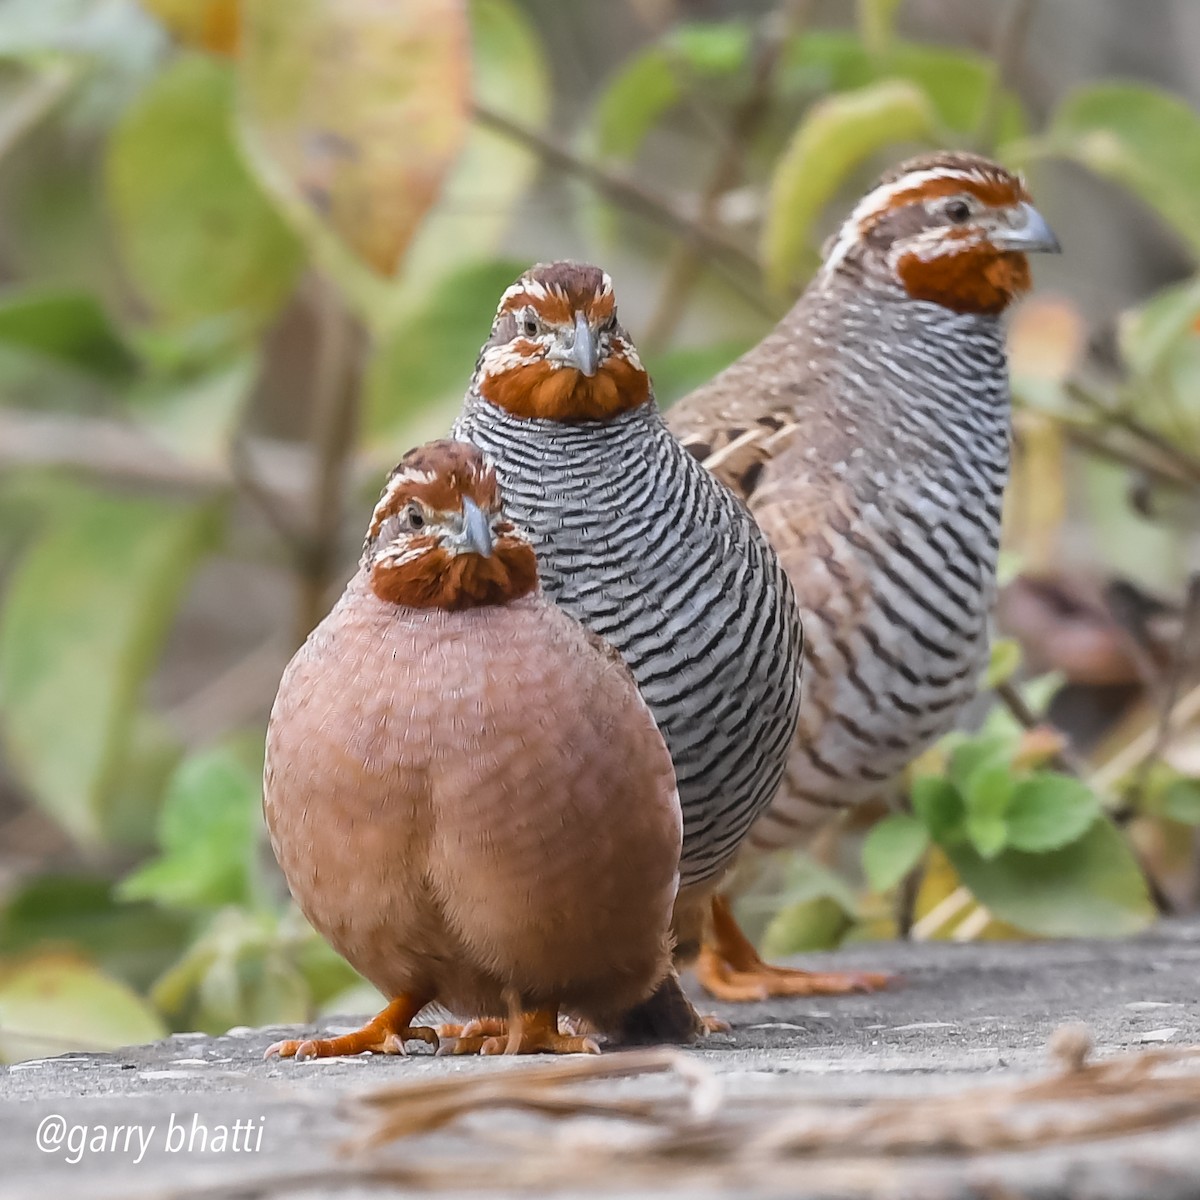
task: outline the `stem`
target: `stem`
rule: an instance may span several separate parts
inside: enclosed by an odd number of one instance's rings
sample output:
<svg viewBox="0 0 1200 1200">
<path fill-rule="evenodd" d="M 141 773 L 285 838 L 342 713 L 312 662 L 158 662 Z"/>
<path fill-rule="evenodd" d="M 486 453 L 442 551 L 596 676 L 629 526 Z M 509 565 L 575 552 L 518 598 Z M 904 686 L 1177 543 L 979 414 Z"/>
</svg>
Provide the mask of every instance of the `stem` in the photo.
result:
<svg viewBox="0 0 1200 1200">
<path fill-rule="evenodd" d="M 704 267 L 703 246 L 698 235 L 715 229 L 720 201 L 742 178 L 745 151 L 769 113 L 777 69 L 786 45 L 799 34 L 807 22 L 812 0 L 784 0 L 780 7 L 764 21 L 755 55 L 750 90 L 736 109 L 724 143 L 701 195 L 697 220 L 687 237 L 674 248 L 654 314 L 648 324 L 644 340 L 649 353 L 663 347 L 673 336 L 686 308 L 687 301 Z"/>
<path fill-rule="evenodd" d="M 557 142 L 501 113 L 477 103 L 474 110 L 475 119 L 479 124 L 504 136 L 537 154 L 545 164 L 580 179 L 612 203 L 658 226 L 677 238 L 694 238 L 724 271 L 729 282 L 747 302 L 766 315 L 775 315 L 757 287 L 758 264 L 754 257 L 736 243 L 714 230 L 703 228 L 680 213 L 670 202 L 628 177 L 581 157 Z"/>
<path fill-rule="evenodd" d="M 999 132 L 1007 83 L 1013 80 L 1021 61 L 1037 0 L 1011 0 L 1008 11 L 998 33 L 994 54 L 995 70 L 975 137 L 976 144 L 985 152 L 993 153 Z"/>
<path fill-rule="evenodd" d="M 1030 731 L 1043 723 L 1027 704 L 1017 687 L 1008 680 L 996 685 L 994 692 L 1022 728 Z M 1059 770 L 1085 779 L 1087 772 L 1087 766 L 1067 745 L 1049 760 Z"/>
<path fill-rule="evenodd" d="M 1173 722 L 1183 680 L 1194 653 L 1194 642 L 1200 639 L 1200 572 L 1189 579 L 1180 630 L 1161 692 L 1159 718 L 1149 752 L 1136 769 L 1126 795 L 1126 806 L 1135 812 L 1146 787 L 1151 770 L 1160 759 L 1170 743 Z"/>
<path fill-rule="evenodd" d="M 310 289 L 317 330 L 311 406 L 310 443 L 315 464 L 309 498 L 311 538 L 299 566 L 299 598 L 295 642 L 300 643 L 325 614 L 328 596 L 338 564 L 344 504 L 357 430 L 360 386 L 366 334 L 360 322 L 350 313 L 333 287 L 315 278 Z"/>
<path fill-rule="evenodd" d="M 1200 485 L 1200 461 L 1178 448 L 1160 434 L 1144 425 L 1124 410 L 1109 407 L 1089 390 L 1078 383 L 1068 383 L 1065 389 L 1068 395 L 1110 425 L 1116 426 L 1155 450 L 1175 467 L 1189 484 Z"/>
</svg>

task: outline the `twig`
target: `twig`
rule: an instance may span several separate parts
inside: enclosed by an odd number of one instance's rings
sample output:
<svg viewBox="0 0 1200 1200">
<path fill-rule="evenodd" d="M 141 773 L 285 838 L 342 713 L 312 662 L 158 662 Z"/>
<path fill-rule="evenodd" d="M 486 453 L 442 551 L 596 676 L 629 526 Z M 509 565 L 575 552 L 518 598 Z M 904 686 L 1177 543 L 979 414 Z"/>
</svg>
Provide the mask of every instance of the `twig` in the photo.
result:
<svg viewBox="0 0 1200 1200">
<path fill-rule="evenodd" d="M 1026 730 L 1032 730 L 1044 724 L 1027 704 L 1016 685 L 1007 680 L 996 685 L 994 689 L 997 696 L 1019 724 Z M 1049 760 L 1060 771 L 1083 778 L 1088 774 L 1088 767 L 1072 750 L 1064 735 L 1064 744 Z"/>
<path fill-rule="evenodd" d="M 1147 757 L 1153 756 L 1158 738 L 1158 726 L 1144 731 L 1124 746 L 1094 773 L 1090 782 L 1095 789 L 1102 791 L 1112 789 L 1124 776 L 1138 768 Z M 1173 721 L 1182 725 L 1200 718 L 1200 684 L 1183 695 L 1174 706 Z"/>
<path fill-rule="evenodd" d="M 751 84 L 746 96 L 736 108 L 723 146 L 701 195 L 697 220 L 689 235 L 675 247 L 654 314 L 648 323 L 644 340 L 649 351 L 660 348 L 671 339 L 686 308 L 686 302 L 704 266 L 703 248 L 697 237 L 697 231 L 711 231 L 715 225 L 720 200 L 741 178 L 746 147 L 756 134 L 769 112 L 777 69 L 786 45 L 799 34 L 807 22 L 813 0 L 783 0 L 778 9 L 767 17 L 760 28 L 759 43 L 755 52 Z"/>
<path fill-rule="evenodd" d="M 300 563 L 300 594 L 295 642 L 299 644 L 324 615 L 328 593 L 338 566 L 344 504 L 356 432 L 365 332 L 332 287 L 314 278 L 312 293 L 318 328 L 316 361 L 313 376 L 311 443 L 315 466 L 310 495 L 311 539 Z"/>
<path fill-rule="evenodd" d="M 675 237 L 695 239 L 715 261 L 725 265 L 728 280 L 750 304 L 767 315 L 775 315 L 755 283 L 759 272 L 757 260 L 735 242 L 688 219 L 673 205 L 627 176 L 582 158 L 561 144 L 497 111 L 477 103 L 473 112 L 478 123 L 533 151 L 549 166 L 579 178 L 611 202 L 657 225 Z"/>
<path fill-rule="evenodd" d="M 1139 456 L 1132 451 L 1106 440 L 1092 429 L 1075 424 L 1068 419 L 1059 422 L 1068 440 L 1079 447 L 1127 468 L 1156 478 L 1160 483 L 1177 488 L 1194 486 L 1193 481 L 1173 464 L 1167 464 L 1159 458 L 1155 461 Z"/>
<path fill-rule="evenodd" d="M 1177 468 L 1189 484 L 1195 485 L 1200 484 L 1200 461 L 1173 445 L 1169 440 L 1143 424 L 1123 409 L 1109 407 L 1089 390 L 1077 382 L 1069 382 L 1064 387 L 1068 395 L 1106 422 L 1122 429 L 1147 445 L 1152 447 Z"/>
<path fill-rule="evenodd" d="M 262 476 L 246 438 L 239 433 L 231 442 L 229 458 L 230 470 L 237 488 L 253 502 L 270 524 L 296 562 L 301 561 L 309 551 L 309 542 L 306 534 L 294 521 L 284 499 L 267 484 Z"/>
<path fill-rule="evenodd" d="M 913 925 L 911 931 L 911 940 L 918 941 L 929 940 L 941 929 L 975 902 L 970 890 L 964 886 L 959 886 L 948 896 L 936 905 Z"/>
<path fill-rule="evenodd" d="M 1181 628 L 1162 685 L 1159 706 L 1159 717 L 1149 752 L 1133 773 L 1130 785 L 1126 792 L 1125 803 L 1132 810 L 1136 810 L 1146 787 L 1151 770 L 1160 759 L 1170 743 L 1173 719 L 1184 677 L 1193 658 L 1193 641 L 1200 638 L 1200 573 L 1191 575 L 1183 607 Z"/>
<path fill-rule="evenodd" d="M 998 33 L 994 55 L 995 69 L 975 137 L 976 143 L 982 151 L 990 153 L 995 147 L 1003 111 L 1006 86 L 1013 80 L 1021 61 L 1037 0 L 1012 0 Z"/>
</svg>

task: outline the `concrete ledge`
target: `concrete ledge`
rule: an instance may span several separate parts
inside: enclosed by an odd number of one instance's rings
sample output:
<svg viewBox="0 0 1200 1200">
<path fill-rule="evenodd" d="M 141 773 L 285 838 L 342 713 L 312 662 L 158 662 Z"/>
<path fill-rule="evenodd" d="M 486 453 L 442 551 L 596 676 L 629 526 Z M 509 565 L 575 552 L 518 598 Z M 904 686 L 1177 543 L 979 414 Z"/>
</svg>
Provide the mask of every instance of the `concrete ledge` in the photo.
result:
<svg viewBox="0 0 1200 1200">
<path fill-rule="evenodd" d="M 1125 942 L 958 945 L 874 945 L 820 957 L 821 967 L 897 969 L 905 986 L 881 995 L 773 1002 L 718 1010 L 735 1028 L 688 1052 L 718 1075 L 731 1114 L 797 1098 L 883 1097 L 943 1092 L 1046 1072 L 1046 1039 L 1063 1023 L 1078 1020 L 1092 1029 L 1098 1058 L 1124 1050 L 1200 1044 L 1200 922 L 1166 924 L 1143 938 Z M 352 1176 L 362 1159 L 346 1159 L 337 1148 L 355 1129 L 341 1101 L 385 1083 L 520 1069 L 526 1062 L 433 1057 L 419 1048 L 408 1058 L 364 1058 L 300 1064 L 261 1060 L 263 1048 L 288 1030 L 237 1030 L 219 1038 L 188 1034 L 110 1054 L 77 1054 L 15 1065 L 0 1074 L 0 1155 L 3 1196 L 70 1197 L 378 1195 L 378 1188 Z M 1160 1200 L 1200 1196 L 1200 1121 L 1163 1132 L 979 1157 L 914 1157 L 881 1169 L 866 1161 L 835 1176 L 798 1167 L 784 1190 L 793 1197 L 1085 1197 L 1089 1200 Z M 478 1160 L 481 1140 L 466 1125 L 400 1144 L 381 1160 L 415 1167 Z M 37 1129 L 51 1115 L 60 1115 L 76 1149 L 38 1150 Z M 722 1172 L 706 1180 L 705 1191 L 721 1195 L 779 1194 L 777 1179 L 763 1193 L 748 1190 Z M 621 1081 L 622 1095 L 662 1096 L 661 1076 Z M 569 1195 L 606 1194 L 605 1180 L 592 1173 L 569 1188 Z M 489 1120 L 528 1134 L 530 1118 L 502 1115 Z"/>
</svg>

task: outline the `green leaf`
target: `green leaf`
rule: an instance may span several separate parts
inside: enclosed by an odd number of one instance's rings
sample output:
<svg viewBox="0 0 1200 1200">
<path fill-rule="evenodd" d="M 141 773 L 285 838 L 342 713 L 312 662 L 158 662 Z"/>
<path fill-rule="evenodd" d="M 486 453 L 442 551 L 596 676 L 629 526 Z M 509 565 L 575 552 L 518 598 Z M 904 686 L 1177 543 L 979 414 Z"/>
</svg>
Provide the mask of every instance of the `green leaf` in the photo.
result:
<svg viewBox="0 0 1200 1200">
<path fill-rule="evenodd" d="M 885 53 L 873 53 L 852 33 L 816 31 L 794 42 L 783 55 L 783 80 L 803 83 L 808 90 L 817 92 L 853 90 L 883 80 L 906 80 L 922 91 L 935 111 L 938 125 L 952 135 L 973 136 L 978 129 L 993 92 L 996 66 L 988 56 L 969 51 L 894 40 Z M 1001 97 L 998 133 L 1001 144 L 1021 136 L 1025 130 L 1025 118 L 1017 98 L 1005 91 Z"/>
<path fill-rule="evenodd" d="M 897 813 L 885 817 L 872 828 L 863 844 L 862 853 L 863 866 L 872 889 L 877 892 L 887 892 L 894 887 L 917 866 L 930 844 L 929 830 L 918 816 Z"/>
<path fill-rule="evenodd" d="M 150 378 L 128 394 L 131 411 L 138 421 L 183 461 L 217 468 L 227 463 L 233 438 L 256 380 L 259 365 L 256 356 L 244 355 L 232 361 L 219 363 L 197 374 Z"/>
<path fill-rule="evenodd" d="M 391 332 L 373 357 L 368 377 L 365 426 L 369 438 L 393 446 L 398 439 L 406 444 L 441 435 L 461 404 L 479 347 L 487 338 L 499 298 L 524 268 L 526 264 L 504 261 L 473 264 L 455 271 L 431 290 L 424 306 Z M 429 425 L 411 426 L 420 417 Z"/>
<path fill-rule="evenodd" d="M 1103 83 L 1083 86 L 1068 95 L 1055 114 L 1043 145 L 1052 152 L 1072 159 L 1127 187 L 1174 229 L 1195 256 L 1200 254 L 1200 118 L 1190 104 L 1178 96 L 1141 84 Z"/>
<path fill-rule="evenodd" d="M 949 779 L 941 776 L 926 775 L 917 777 L 911 785 L 911 801 L 914 811 L 928 829 L 932 839 L 940 845 L 945 846 L 964 837 L 966 811 L 961 793 Z"/>
<path fill-rule="evenodd" d="M 998 764 L 1009 764 L 1015 749 L 1015 740 L 1005 736 L 971 737 L 955 747 L 949 759 L 948 777 L 965 795 L 969 788 L 971 779 L 975 772 Z"/>
<path fill-rule="evenodd" d="M 171 781 L 160 813 L 158 833 L 162 856 L 138 868 L 120 883 L 117 894 L 128 900 L 152 900 L 169 908 L 188 909 L 218 908 L 226 904 L 252 905 L 256 894 L 255 862 L 260 828 L 261 781 L 236 754 L 222 748 L 186 758 Z"/>
<path fill-rule="evenodd" d="M 9 966 L 0 972 L 0 1060 L 11 1062 L 30 1057 L 61 1054 L 73 1050 L 110 1050 L 126 1045 L 156 1040 L 166 1035 L 165 1027 L 151 1008 L 127 986 L 107 976 L 86 961 L 64 954 L 50 953 Z"/>
<path fill-rule="evenodd" d="M 985 859 L 967 842 L 945 848 L 964 885 L 995 917 L 1035 935 L 1058 937 L 1112 937 L 1135 933 L 1151 923 L 1155 914 L 1143 876 L 1127 844 L 1110 822 L 1101 818 L 1081 838 L 1058 850 L 1034 854 L 1009 848 L 992 860 Z"/>
<path fill-rule="evenodd" d="M 852 922 L 845 909 L 831 897 L 819 896 L 781 909 L 769 923 L 762 940 L 762 953 L 769 958 L 776 958 L 809 951 L 836 948 Z"/>
<path fill-rule="evenodd" d="M 1182 778 L 1174 781 L 1167 786 L 1162 797 L 1163 814 L 1170 819 L 1191 825 L 1200 825 L 1200 780 Z"/>
<path fill-rule="evenodd" d="M 142 685 L 154 663 L 184 584 L 215 531 L 214 509 L 90 493 L 80 487 L 72 504 L 63 507 L 23 557 L 9 582 L 0 617 L 0 713 L 10 764 L 40 805 L 81 841 L 94 842 L 104 837 Z"/>
<path fill-rule="evenodd" d="M 590 129 L 591 148 L 600 157 L 629 161 L 635 157 L 649 132 L 683 97 L 697 79 L 706 82 L 735 75 L 746 63 L 752 40 L 751 25 L 743 19 L 709 23 L 686 23 L 675 26 L 662 40 L 629 60 L 607 85 L 596 106 Z"/>
<path fill-rule="evenodd" d="M 0 958 L 38 950 L 64 949 L 93 958 L 106 971 L 138 989 L 146 988 L 182 950 L 191 928 L 191 921 L 148 905 L 119 903 L 114 897 L 111 880 L 83 875 L 51 875 L 36 877 L 20 885 L 8 899 L 0 918 Z"/>
<path fill-rule="evenodd" d="M 1042 772 L 1018 783 L 1013 791 L 1005 816 L 1008 833 L 1008 844 L 1015 849 L 1033 852 L 1051 851 L 1067 845 L 1084 835 L 1101 813 L 1099 798 L 1083 783 L 1071 777 L 1050 772 Z"/>
<path fill-rule="evenodd" d="M 138 361 L 115 329 L 94 297 L 88 294 L 10 289 L 0 295 L 0 343 L 114 383 L 126 383 L 134 373 Z"/>
<path fill-rule="evenodd" d="M 803 269 L 811 269 L 817 259 L 812 232 L 819 215 L 855 166 L 885 146 L 928 138 L 934 134 L 936 118 L 925 92 L 907 81 L 892 80 L 872 84 L 857 90 L 827 97 L 810 107 L 777 163 L 768 194 L 760 252 L 769 284 L 778 291 L 786 288 Z"/>
<path fill-rule="evenodd" d="M 967 812 L 966 823 L 967 835 L 977 850 L 986 858 L 993 858 L 1004 846 L 1007 839 L 1006 813 L 1015 785 L 1011 766 L 1006 762 L 989 762 L 976 768 L 970 775 L 964 791 Z"/>
<path fill-rule="evenodd" d="M 1136 375 L 1148 376 L 1157 371 L 1180 342 L 1192 339 L 1196 333 L 1196 322 L 1200 314 L 1200 278 L 1162 289 L 1143 304 L 1122 314 L 1118 326 L 1118 336 L 1122 357 Z"/>
<path fill-rule="evenodd" d="M 296 239 L 251 178 L 238 153 L 230 128 L 233 97 L 232 79 L 226 66 L 206 57 L 183 55 L 164 71 L 129 110 L 110 138 L 106 168 L 106 189 L 125 263 L 141 292 L 169 320 L 179 324 L 234 310 L 257 322 L 274 313 L 292 287 L 302 258 Z"/>
</svg>

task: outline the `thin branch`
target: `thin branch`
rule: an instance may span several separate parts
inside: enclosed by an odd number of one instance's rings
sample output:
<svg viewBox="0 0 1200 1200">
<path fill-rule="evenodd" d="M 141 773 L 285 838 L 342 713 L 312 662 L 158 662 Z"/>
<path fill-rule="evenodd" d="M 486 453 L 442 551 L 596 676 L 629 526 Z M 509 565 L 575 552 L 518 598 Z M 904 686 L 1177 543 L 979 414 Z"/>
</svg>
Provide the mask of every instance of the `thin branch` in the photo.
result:
<svg viewBox="0 0 1200 1200">
<path fill-rule="evenodd" d="M 998 33 L 994 56 L 995 69 L 975 138 L 977 145 L 985 152 L 991 153 L 995 147 L 1003 114 L 1006 88 L 1015 79 L 1024 51 L 1037 0 L 1012 0 Z"/>
<path fill-rule="evenodd" d="M 1135 771 L 1126 795 L 1126 805 L 1135 811 L 1147 785 L 1150 772 L 1169 746 L 1172 734 L 1172 727 L 1180 692 L 1188 667 L 1192 663 L 1196 647 L 1195 643 L 1200 642 L 1200 573 L 1192 575 L 1189 580 L 1180 630 L 1161 690 L 1158 721 L 1149 752 Z"/>
<path fill-rule="evenodd" d="M 688 298 L 704 266 L 703 248 L 696 235 L 697 230 L 711 231 L 715 228 L 720 200 L 741 180 L 746 149 L 761 127 L 769 113 L 778 66 L 787 45 L 806 25 L 813 0 L 785 0 L 762 24 L 754 60 L 751 84 L 746 96 L 736 108 L 723 146 L 701 195 L 697 222 L 690 235 L 677 245 L 670 261 L 655 312 L 648 324 L 644 342 L 651 351 L 669 342 L 683 316 Z"/>
<path fill-rule="evenodd" d="M 1125 410 L 1108 406 L 1088 389 L 1077 382 L 1070 382 L 1064 387 L 1068 395 L 1108 424 L 1116 426 L 1155 450 L 1180 471 L 1190 485 L 1200 485 L 1200 461 L 1180 449 L 1160 434 L 1144 425 Z"/>
<path fill-rule="evenodd" d="M 559 143 L 497 111 L 477 103 L 474 111 L 477 122 L 534 152 L 549 166 L 580 179 L 612 203 L 658 226 L 677 238 L 694 238 L 716 262 L 724 266 L 729 282 L 752 306 L 770 316 L 776 315 L 764 298 L 756 283 L 759 272 L 758 262 L 737 243 L 688 219 L 672 204 L 627 176 L 583 158 Z"/>
<path fill-rule="evenodd" d="M 1024 730 L 1032 730 L 1045 724 L 1028 705 L 1017 687 L 1010 681 L 1005 681 L 996 685 L 994 691 L 1005 707 Z M 1065 743 L 1049 760 L 1058 770 L 1086 779 L 1088 767 L 1070 748 L 1069 743 Z"/>
<path fill-rule="evenodd" d="M 1123 446 L 1116 445 L 1099 434 L 1094 429 L 1063 420 L 1060 425 L 1069 441 L 1083 449 L 1107 459 L 1116 464 L 1152 477 L 1162 484 L 1177 488 L 1188 488 L 1194 486 L 1193 482 L 1173 464 L 1167 464 L 1158 456 L 1152 461 Z"/>
<path fill-rule="evenodd" d="M 313 376 L 311 444 L 315 465 L 309 496 L 311 539 L 300 565 L 300 597 L 297 618 L 297 644 L 302 641 L 325 614 L 328 596 L 339 562 L 344 506 L 356 436 L 365 333 L 332 286 L 316 279 L 312 291 L 317 322 L 317 353 Z"/>
</svg>

